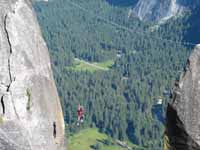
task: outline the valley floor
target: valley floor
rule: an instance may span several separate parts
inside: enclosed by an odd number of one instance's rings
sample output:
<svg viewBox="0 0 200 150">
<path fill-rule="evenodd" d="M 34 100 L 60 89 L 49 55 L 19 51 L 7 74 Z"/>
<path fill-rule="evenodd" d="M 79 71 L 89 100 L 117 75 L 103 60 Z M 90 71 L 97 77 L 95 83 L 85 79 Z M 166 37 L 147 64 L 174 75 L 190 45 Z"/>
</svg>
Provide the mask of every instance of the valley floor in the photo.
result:
<svg viewBox="0 0 200 150">
<path fill-rule="evenodd" d="M 72 67 L 68 67 L 65 69 L 71 69 L 75 71 L 87 71 L 92 72 L 100 70 L 101 71 L 107 71 L 111 68 L 114 63 L 114 61 L 113 60 L 109 60 L 104 62 L 99 63 L 93 62 L 95 63 L 88 62 L 84 60 L 78 59 L 80 58 L 75 58 L 74 61 L 74 65 Z"/>
<path fill-rule="evenodd" d="M 139 148 L 138 146 L 131 143 L 126 144 L 124 147 L 119 145 L 117 141 L 115 141 L 105 134 L 99 132 L 98 129 L 94 128 L 90 128 L 82 130 L 81 131 L 69 137 L 68 142 L 68 146 L 69 150 L 92 150 L 96 149 L 101 150 L 124 150 L 131 149 L 129 150 L 135 149 L 139 150 L 140 149 L 142 150 L 143 148 Z"/>
</svg>

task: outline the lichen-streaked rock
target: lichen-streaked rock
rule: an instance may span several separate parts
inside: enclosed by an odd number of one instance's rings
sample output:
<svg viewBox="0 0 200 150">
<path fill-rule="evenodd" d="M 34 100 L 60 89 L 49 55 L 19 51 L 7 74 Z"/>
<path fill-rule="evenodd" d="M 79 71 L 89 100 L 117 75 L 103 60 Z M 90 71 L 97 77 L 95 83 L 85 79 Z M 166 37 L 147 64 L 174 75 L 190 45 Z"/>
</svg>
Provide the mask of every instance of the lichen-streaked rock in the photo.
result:
<svg viewBox="0 0 200 150">
<path fill-rule="evenodd" d="M 1 0 L 0 3 L 0 150 L 64 150 L 64 125 L 63 116 L 59 99 L 53 78 L 48 50 L 46 45 L 42 37 L 40 29 L 30 1 L 28 0 Z"/>
<path fill-rule="evenodd" d="M 167 128 L 166 133 L 168 141 L 168 144 L 165 144 L 165 149 L 180 150 L 199 150 L 200 148 L 200 45 L 197 45 L 192 54 L 188 60 L 188 63 L 184 73 L 182 75 L 179 81 L 175 85 L 173 92 L 172 103 L 168 105 L 167 112 Z"/>
</svg>

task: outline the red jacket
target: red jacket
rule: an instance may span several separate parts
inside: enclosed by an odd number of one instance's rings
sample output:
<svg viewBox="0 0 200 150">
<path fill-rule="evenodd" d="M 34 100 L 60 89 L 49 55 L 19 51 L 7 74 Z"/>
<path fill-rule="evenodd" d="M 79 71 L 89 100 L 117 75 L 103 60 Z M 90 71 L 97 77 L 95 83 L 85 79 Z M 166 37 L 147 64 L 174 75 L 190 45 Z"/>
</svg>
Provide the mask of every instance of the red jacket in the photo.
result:
<svg viewBox="0 0 200 150">
<path fill-rule="evenodd" d="M 84 111 L 83 107 L 79 107 L 77 111 L 78 115 L 78 117 L 80 117 L 84 115 Z"/>
</svg>

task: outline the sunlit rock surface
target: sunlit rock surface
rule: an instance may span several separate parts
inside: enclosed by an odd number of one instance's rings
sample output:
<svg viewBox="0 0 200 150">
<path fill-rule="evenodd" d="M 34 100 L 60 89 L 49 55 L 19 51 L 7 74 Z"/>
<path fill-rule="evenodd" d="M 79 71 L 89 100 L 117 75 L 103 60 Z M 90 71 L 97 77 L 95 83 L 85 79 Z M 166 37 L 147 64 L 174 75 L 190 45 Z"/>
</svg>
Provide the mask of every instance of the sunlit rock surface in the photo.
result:
<svg viewBox="0 0 200 150">
<path fill-rule="evenodd" d="M 168 148 L 166 149 L 179 150 L 199 150 L 200 148 L 200 45 L 198 45 L 194 50 L 188 61 L 187 67 L 185 69 L 185 73 L 183 73 L 181 77 L 179 82 L 176 83 L 173 92 L 172 102 L 168 105 L 167 112 L 167 127 L 166 134 L 168 138 Z"/>
<path fill-rule="evenodd" d="M 41 32 L 32 8 L 31 2 L 28 0 L 1 0 L 0 3 L 0 101 L 1 99 L 0 108 L 0 150 L 64 150 L 64 125 L 63 116 L 59 99 L 52 74 L 50 60 L 47 47 L 42 37 Z"/>
<path fill-rule="evenodd" d="M 133 14 L 137 16 L 140 20 L 149 21 L 162 21 L 167 20 L 172 17 L 180 15 L 183 12 L 184 8 L 180 5 L 178 4 L 177 0 L 139 0 L 135 6 L 132 10 Z"/>
</svg>

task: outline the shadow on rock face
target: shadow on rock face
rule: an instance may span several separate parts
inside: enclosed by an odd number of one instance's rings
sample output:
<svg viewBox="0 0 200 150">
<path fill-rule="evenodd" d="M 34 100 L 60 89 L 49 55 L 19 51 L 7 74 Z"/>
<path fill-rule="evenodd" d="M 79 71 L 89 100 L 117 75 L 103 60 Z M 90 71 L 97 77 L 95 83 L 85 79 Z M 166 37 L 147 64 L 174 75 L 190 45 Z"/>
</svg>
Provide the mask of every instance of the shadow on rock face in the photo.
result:
<svg viewBox="0 0 200 150">
<path fill-rule="evenodd" d="M 167 112 L 166 129 L 166 134 L 169 140 L 169 144 L 170 146 L 169 150 L 200 150 L 200 146 L 188 135 L 185 129 L 183 122 L 182 122 L 177 114 L 177 111 L 169 104 L 168 103 Z"/>
<path fill-rule="evenodd" d="M 130 7 L 135 5 L 138 1 L 139 0 L 105 0 L 111 5 L 122 7 Z"/>
</svg>

